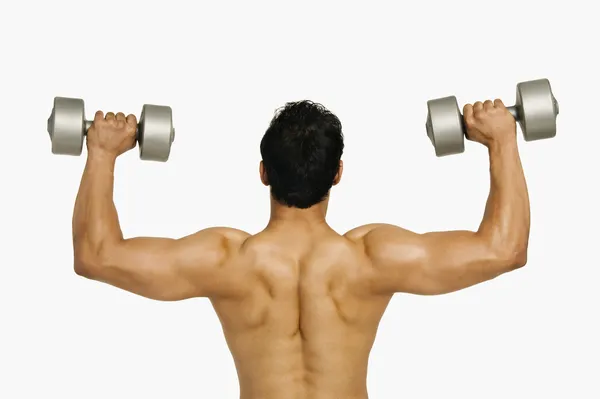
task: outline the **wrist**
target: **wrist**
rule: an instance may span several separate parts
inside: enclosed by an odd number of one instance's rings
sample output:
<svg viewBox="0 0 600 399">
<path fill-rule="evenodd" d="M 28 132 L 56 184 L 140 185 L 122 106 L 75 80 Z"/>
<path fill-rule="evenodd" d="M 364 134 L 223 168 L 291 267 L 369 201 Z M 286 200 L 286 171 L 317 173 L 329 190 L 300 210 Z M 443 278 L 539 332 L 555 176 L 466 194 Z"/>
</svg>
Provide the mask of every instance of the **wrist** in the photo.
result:
<svg viewBox="0 0 600 399">
<path fill-rule="evenodd" d="M 513 154 L 518 153 L 518 146 L 516 140 L 497 140 L 491 142 L 488 147 L 489 152 L 490 156 L 497 155 L 509 154 Z"/>
<path fill-rule="evenodd" d="M 102 164 L 113 165 L 116 161 L 117 156 L 106 151 L 97 149 L 99 150 L 88 150 L 88 162 Z"/>
</svg>

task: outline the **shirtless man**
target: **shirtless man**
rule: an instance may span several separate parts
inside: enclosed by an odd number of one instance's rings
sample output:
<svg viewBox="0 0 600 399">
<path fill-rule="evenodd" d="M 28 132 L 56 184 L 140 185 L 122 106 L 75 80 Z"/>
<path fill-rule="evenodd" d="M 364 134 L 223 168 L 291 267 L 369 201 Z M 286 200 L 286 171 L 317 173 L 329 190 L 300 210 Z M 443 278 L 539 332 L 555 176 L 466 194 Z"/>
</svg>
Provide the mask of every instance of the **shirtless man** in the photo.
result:
<svg viewBox="0 0 600 399">
<path fill-rule="evenodd" d="M 483 219 L 477 231 L 454 231 L 419 234 L 388 224 L 364 225 L 339 236 L 326 222 L 329 190 L 342 179 L 343 138 L 340 120 L 320 105 L 305 101 L 288 104 L 277 113 L 261 141 L 260 179 L 271 190 L 271 217 L 265 229 L 254 236 L 232 228 L 209 228 L 180 239 L 156 238 L 123 238 L 113 200 L 113 177 L 116 157 L 135 146 L 136 117 L 98 111 L 87 135 L 88 158 L 75 205 L 73 223 L 75 273 L 154 300 L 173 301 L 196 297 L 209 297 L 223 326 L 225 337 L 237 367 L 241 399 L 368 399 L 366 384 L 368 358 L 382 314 L 395 292 L 429 295 L 449 293 L 489 280 L 526 264 L 529 229 L 529 199 L 516 141 L 516 122 L 499 99 L 463 107 L 469 139 L 485 145 L 489 149 L 491 188 Z"/>
</svg>

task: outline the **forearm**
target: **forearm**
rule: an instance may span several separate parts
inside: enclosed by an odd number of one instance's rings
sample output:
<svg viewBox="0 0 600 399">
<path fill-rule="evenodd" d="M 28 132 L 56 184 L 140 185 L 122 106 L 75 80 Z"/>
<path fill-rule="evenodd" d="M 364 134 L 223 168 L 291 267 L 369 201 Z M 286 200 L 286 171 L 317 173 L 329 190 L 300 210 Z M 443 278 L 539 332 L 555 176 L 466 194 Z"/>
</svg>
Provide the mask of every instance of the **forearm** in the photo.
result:
<svg viewBox="0 0 600 399">
<path fill-rule="evenodd" d="M 478 233 L 491 247 L 503 257 L 508 257 L 518 263 L 524 263 L 526 255 L 530 225 L 530 207 L 527 187 L 516 141 L 490 147 L 490 172 L 491 178 L 489 195 L 483 219 L 479 228 Z"/>
<path fill-rule="evenodd" d="M 89 154 L 80 185 L 74 208 L 73 223 L 73 241 L 76 266 L 78 262 L 88 263 L 100 258 L 102 250 L 115 243 L 119 242 L 123 239 L 113 198 L 114 175 L 115 159 L 111 157 L 98 154 Z"/>
</svg>

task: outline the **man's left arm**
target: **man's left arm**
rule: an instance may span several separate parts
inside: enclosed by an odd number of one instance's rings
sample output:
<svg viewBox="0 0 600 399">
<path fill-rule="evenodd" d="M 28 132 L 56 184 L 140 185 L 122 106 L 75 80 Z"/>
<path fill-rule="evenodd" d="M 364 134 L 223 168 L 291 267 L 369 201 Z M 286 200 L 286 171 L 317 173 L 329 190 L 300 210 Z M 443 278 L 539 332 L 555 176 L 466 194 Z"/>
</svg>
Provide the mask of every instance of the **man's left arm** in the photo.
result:
<svg viewBox="0 0 600 399">
<path fill-rule="evenodd" d="M 76 273 L 152 299 L 170 301 L 194 297 L 235 296 L 244 284 L 235 284 L 240 278 L 235 271 L 227 270 L 228 259 L 247 235 L 234 229 L 220 228 L 210 228 L 180 239 L 156 238 L 144 237 L 125 239 L 121 230 L 113 197 L 115 163 L 118 152 L 114 156 L 108 151 L 93 150 L 88 152 L 88 158 L 83 174 L 74 209 L 73 224 L 74 265 Z M 104 124 L 105 120 L 97 116 L 95 123 Z M 93 137 L 99 133 L 91 131 L 87 135 Z"/>
</svg>

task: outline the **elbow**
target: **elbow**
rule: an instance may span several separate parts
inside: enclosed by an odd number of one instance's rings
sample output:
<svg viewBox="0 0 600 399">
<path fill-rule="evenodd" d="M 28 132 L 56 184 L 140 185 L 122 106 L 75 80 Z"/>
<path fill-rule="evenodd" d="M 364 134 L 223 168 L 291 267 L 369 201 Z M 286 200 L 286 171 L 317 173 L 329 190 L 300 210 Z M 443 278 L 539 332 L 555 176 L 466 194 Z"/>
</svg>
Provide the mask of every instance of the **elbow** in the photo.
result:
<svg viewBox="0 0 600 399">
<path fill-rule="evenodd" d="M 527 245 L 505 248 L 495 251 L 496 256 L 495 256 L 497 260 L 504 272 L 508 272 L 516 270 L 524 267 L 527 263 L 528 254 Z"/>
<path fill-rule="evenodd" d="M 527 264 L 528 258 L 528 236 L 516 234 L 507 236 L 505 235 L 499 236 L 494 234 L 490 235 L 486 235 L 482 236 L 485 243 L 487 255 L 496 270 L 497 274 L 501 274 L 522 268 Z"/>
<path fill-rule="evenodd" d="M 76 275 L 86 278 L 90 279 L 94 279 L 97 275 L 100 268 L 101 268 L 100 263 L 97 257 L 86 254 L 84 255 L 75 253 L 74 262 L 74 271 Z"/>
<path fill-rule="evenodd" d="M 516 269 L 523 267 L 527 264 L 528 256 L 528 252 L 526 246 L 525 248 L 516 252 L 512 259 L 513 263 L 513 268 Z"/>
<path fill-rule="evenodd" d="M 511 253 L 509 257 L 506 260 L 506 266 L 508 271 L 513 271 L 519 269 L 523 267 L 527 264 L 527 250 L 526 249 L 522 250 L 519 250 Z"/>
<path fill-rule="evenodd" d="M 101 274 L 106 267 L 110 258 L 110 254 L 104 249 L 93 250 L 88 248 L 83 248 L 75 248 L 74 255 L 74 272 L 79 276 L 90 279 L 98 279 Z"/>
</svg>

